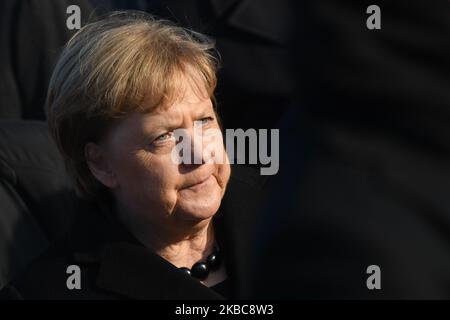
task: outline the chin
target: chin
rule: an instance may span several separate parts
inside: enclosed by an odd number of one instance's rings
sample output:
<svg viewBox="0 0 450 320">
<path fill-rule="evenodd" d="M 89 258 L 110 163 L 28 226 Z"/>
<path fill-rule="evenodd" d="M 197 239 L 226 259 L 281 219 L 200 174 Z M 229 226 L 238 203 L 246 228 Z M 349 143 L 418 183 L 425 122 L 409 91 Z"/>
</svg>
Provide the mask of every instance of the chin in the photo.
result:
<svg viewBox="0 0 450 320">
<path fill-rule="evenodd" d="M 202 199 L 197 198 L 188 200 L 184 199 L 179 203 L 176 212 L 178 216 L 184 219 L 188 220 L 199 221 L 209 219 L 213 217 L 217 212 L 220 206 L 221 202 L 221 193 L 215 191 L 214 193 L 206 195 L 206 197 Z"/>
</svg>

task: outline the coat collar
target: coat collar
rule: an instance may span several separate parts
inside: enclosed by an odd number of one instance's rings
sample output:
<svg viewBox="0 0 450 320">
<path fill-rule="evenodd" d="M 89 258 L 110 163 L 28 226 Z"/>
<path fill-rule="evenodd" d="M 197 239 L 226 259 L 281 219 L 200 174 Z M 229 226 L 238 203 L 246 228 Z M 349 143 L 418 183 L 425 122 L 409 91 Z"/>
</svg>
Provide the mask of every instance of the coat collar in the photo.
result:
<svg viewBox="0 0 450 320">
<path fill-rule="evenodd" d="M 95 289 L 121 297 L 133 299 L 169 299 L 173 300 L 180 299 L 186 300 L 195 299 L 224 299 L 220 295 L 205 287 L 196 280 L 183 274 L 174 266 L 156 254 L 149 250 L 135 239 L 118 220 L 111 218 L 105 218 L 97 228 L 103 230 L 93 238 L 89 236 L 90 232 L 84 228 L 86 238 L 82 241 L 76 239 L 72 256 L 76 264 L 86 267 L 92 273 L 89 285 Z"/>
<path fill-rule="evenodd" d="M 221 299 L 222 297 L 211 290 L 205 287 L 196 280 L 187 276 L 180 272 L 172 265 L 157 255 L 140 246 L 125 242 L 120 243 L 112 243 L 107 245 L 102 249 L 101 258 L 96 284 L 98 288 L 136 299 L 181 299 L 185 300 L 196 299 Z"/>
</svg>

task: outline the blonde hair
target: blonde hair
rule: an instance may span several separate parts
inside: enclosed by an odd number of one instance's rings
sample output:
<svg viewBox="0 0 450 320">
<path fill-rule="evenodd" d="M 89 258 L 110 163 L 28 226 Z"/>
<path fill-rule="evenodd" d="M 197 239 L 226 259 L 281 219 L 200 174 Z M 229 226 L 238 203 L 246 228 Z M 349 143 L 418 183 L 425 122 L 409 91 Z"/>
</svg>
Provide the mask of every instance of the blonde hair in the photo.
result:
<svg viewBox="0 0 450 320">
<path fill-rule="evenodd" d="M 187 68 L 194 70 L 200 77 L 209 95 L 214 100 L 213 93 L 216 86 L 216 75 L 218 61 L 213 41 L 201 34 L 182 28 L 164 20 L 159 20 L 150 15 L 140 12 L 116 12 L 103 19 L 87 25 L 80 30 L 68 41 L 57 63 L 50 81 L 46 109 L 50 132 L 62 155 L 69 174 L 73 179 L 78 194 L 85 196 L 95 196 L 101 186 L 91 173 L 85 160 L 84 147 L 88 141 L 97 142 L 106 134 L 113 122 L 135 111 L 148 112 L 173 100 L 178 90 L 176 77 L 187 72 Z"/>
</svg>

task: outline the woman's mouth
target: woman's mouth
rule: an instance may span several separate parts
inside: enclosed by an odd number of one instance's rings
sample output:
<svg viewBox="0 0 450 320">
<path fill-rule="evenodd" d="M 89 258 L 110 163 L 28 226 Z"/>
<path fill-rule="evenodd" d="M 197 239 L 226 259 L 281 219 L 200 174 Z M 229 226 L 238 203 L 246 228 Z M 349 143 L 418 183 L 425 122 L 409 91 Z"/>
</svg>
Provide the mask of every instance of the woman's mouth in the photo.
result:
<svg viewBox="0 0 450 320">
<path fill-rule="evenodd" d="M 209 175 L 208 177 L 204 179 L 189 185 L 188 185 L 182 189 L 186 189 L 195 190 L 200 190 L 206 187 L 212 182 L 214 178 L 213 175 Z"/>
</svg>

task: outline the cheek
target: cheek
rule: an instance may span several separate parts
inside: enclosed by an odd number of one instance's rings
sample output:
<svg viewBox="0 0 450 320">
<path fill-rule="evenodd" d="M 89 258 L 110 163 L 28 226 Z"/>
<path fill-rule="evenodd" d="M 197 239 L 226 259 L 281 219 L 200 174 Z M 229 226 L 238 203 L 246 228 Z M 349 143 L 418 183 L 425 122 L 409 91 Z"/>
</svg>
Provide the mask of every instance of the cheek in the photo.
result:
<svg viewBox="0 0 450 320">
<path fill-rule="evenodd" d="M 217 171 L 217 179 L 219 186 L 224 190 L 226 186 L 230 177 L 231 171 L 228 156 L 225 149 L 222 138 L 218 137 L 214 142 L 214 154 L 212 155 L 216 164 L 217 168 L 216 173 Z"/>
<path fill-rule="evenodd" d="M 224 193 L 227 184 L 229 180 L 231 172 L 230 164 L 228 163 L 224 163 L 226 164 L 220 164 L 216 166 L 218 166 L 217 173 L 217 181 L 220 187 L 223 191 Z"/>
<path fill-rule="evenodd" d="M 228 156 L 226 152 L 225 147 L 223 141 L 222 135 L 218 135 L 214 136 L 204 137 L 203 152 L 203 156 L 206 162 L 215 166 L 216 166 L 215 175 L 218 184 L 222 191 L 225 189 L 229 179 L 231 171 Z"/>
<path fill-rule="evenodd" d="M 165 202 L 170 201 L 171 193 L 173 193 L 178 182 L 178 177 L 176 168 L 168 158 L 164 156 L 158 156 L 145 151 L 141 151 L 127 158 L 123 158 L 119 165 L 118 178 L 120 187 L 127 188 L 127 193 L 132 193 L 147 198 L 148 200 Z"/>
</svg>

